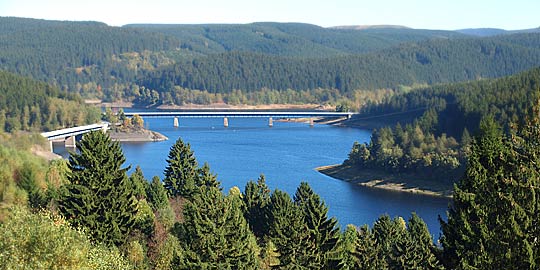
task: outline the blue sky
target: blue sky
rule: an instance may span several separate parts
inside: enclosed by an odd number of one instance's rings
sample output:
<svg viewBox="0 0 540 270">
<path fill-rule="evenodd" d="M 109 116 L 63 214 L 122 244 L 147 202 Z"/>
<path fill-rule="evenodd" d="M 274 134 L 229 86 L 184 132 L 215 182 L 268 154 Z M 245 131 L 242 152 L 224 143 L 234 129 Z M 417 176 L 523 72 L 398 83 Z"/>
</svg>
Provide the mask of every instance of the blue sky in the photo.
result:
<svg viewBox="0 0 540 270">
<path fill-rule="evenodd" d="M 265 21 L 313 23 L 322 26 L 391 24 L 408 26 L 413 28 L 453 30 L 457 29 L 490 27 L 510 30 L 540 27 L 540 0 L 368 0 L 329 0 L 325 1 L 313 0 L 273 0 L 269 1 L 247 0 L 86 0 L 0 0 L 0 16 L 10 16 L 62 20 L 89 20 L 105 22 L 110 25 L 118 26 L 131 23 L 245 23 Z"/>
</svg>

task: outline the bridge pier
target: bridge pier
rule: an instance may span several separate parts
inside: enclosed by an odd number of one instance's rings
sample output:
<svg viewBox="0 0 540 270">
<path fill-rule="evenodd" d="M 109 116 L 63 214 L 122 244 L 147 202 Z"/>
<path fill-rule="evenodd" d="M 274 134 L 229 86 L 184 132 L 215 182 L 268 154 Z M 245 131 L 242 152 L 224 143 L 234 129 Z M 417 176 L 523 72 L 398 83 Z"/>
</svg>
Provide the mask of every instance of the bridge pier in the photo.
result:
<svg viewBox="0 0 540 270">
<path fill-rule="evenodd" d="M 312 117 L 309 118 L 309 123 L 310 127 L 314 127 L 314 121 Z"/>
<path fill-rule="evenodd" d="M 224 117 L 223 122 L 224 127 L 228 127 L 229 126 L 228 119 L 227 117 Z"/>
<path fill-rule="evenodd" d="M 269 127 L 273 127 L 273 119 L 271 116 L 269 119 L 269 124 L 268 122 Z"/>
<path fill-rule="evenodd" d="M 54 150 L 53 141 L 51 140 L 48 141 L 49 145 L 49 148 L 51 153 L 54 153 Z"/>
<path fill-rule="evenodd" d="M 174 117 L 173 124 L 174 127 L 179 127 L 179 121 L 178 117 Z"/>
</svg>

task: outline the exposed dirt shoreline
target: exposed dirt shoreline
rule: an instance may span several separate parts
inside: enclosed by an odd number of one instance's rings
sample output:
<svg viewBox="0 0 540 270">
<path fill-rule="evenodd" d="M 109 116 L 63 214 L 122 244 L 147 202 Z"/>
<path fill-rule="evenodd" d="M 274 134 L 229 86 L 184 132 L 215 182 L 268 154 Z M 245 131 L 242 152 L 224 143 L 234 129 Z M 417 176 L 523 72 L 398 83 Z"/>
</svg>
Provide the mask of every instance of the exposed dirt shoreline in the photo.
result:
<svg viewBox="0 0 540 270">
<path fill-rule="evenodd" d="M 452 191 L 450 186 L 434 184 L 433 181 L 417 180 L 410 180 L 415 176 L 409 176 L 399 177 L 378 171 L 370 170 L 357 170 L 359 169 L 346 165 L 338 164 L 336 165 L 322 166 L 315 169 L 319 172 L 336 179 L 367 187 L 399 192 L 406 192 L 441 197 L 452 198 Z M 405 178 L 409 179 L 406 181 L 402 180 Z"/>
<path fill-rule="evenodd" d="M 110 136 L 113 141 L 126 142 L 154 142 L 168 140 L 168 138 L 162 134 L 151 130 L 142 129 L 140 130 L 118 131 L 110 131 Z"/>
</svg>

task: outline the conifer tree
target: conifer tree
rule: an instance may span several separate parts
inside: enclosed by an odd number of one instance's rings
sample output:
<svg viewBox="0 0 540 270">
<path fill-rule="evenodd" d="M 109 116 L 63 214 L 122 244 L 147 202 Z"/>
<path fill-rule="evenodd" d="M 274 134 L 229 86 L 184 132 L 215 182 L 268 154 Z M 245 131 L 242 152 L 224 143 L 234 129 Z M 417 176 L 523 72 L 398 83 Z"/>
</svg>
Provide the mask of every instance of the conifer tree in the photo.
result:
<svg viewBox="0 0 540 270">
<path fill-rule="evenodd" d="M 374 235 L 366 224 L 357 230 L 355 228 L 356 238 L 354 248 L 352 252 L 354 265 L 351 269 L 377 270 L 381 270 L 388 269 L 388 265 L 381 248 Z"/>
<path fill-rule="evenodd" d="M 289 195 L 283 191 L 275 190 L 270 197 L 270 204 L 267 209 L 267 213 L 269 220 L 269 237 L 275 245 L 280 255 L 280 265 L 275 269 L 317 269 L 311 260 L 315 251 L 315 246 L 309 240 L 310 235 L 302 213 L 298 206 L 294 204 Z"/>
<path fill-rule="evenodd" d="M 146 190 L 148 185 L 149 185 L 147 180 L 145 178 L 141 168 L 137 164 L 135 171 L 130 176 L 130 182 L 132 185 L 133 192 L 137 199 L 141 199 L 146 198 Z"/>
<path fill-rule="evenodd" d="M 380 253 L 386 260 L 388 262 L 391 254 L 392 254 L 395 243 L 396 244 L 397 240 L 401 238 L 407 233 L 405 221 L 400 217 L 392 219 L 387 215 L 383 215 L 375 221 L 373 227 L 372 232 L 376 242 L 380 247 Z"/>
<path fill-rule="evenodd" d="M 510 138 L 506 137 L 492 119 L 482 120 L 480 134 L 472 141 L 466 172 L 460 181 L 454 188 L 454 202 L 448 212 L 448 222 L 440 220 L 444 236 L 440 239 L 444 248 L 444 256 L 447 269 L 536 269 L 539 265 L 538 227 L 539 207 L 538 198 L 540 182 L 539 150 L 538 146 L 540 142 L 539 133 L 538 111 L 536 110 L 524 125 L 513 131 Z"/>
<path fill-rule="evenodd" d="M 213 174 L 210 170 L 209 164 L 205 162 L 203 166 L 204 167 L 202 167 L 198 169 L 198 173 L 196 183 L 197 186 L 203 186 L 221 189 L 221 184 L 217 179 L 217 175 Z"/>
<path fill-rule="evenodd" d="M 154 176 L 151 183 L 147 186 L 146 195 L 150 204 L 151 204 L 154 211 L 158 211 L 156 210 L 161 209 L 164 207 L 168 204 L 168 199 L 167 194 L 162 182 L 161 181 L 158 176 Z"/>
<path fill-rule="evenodd" d="M 307 182 L 302 182 L 297 189 L 294 197 L 294 201 L 304 215 L 304 220 L 307 226 L 310 235 L 309 237 L 311 244 L 315 247 L 314 257 L 310 259 L 311 263 L 315 265 L 319 269 L 335 269 L 339 263 L 339 259 L 336 253 L 336 249 L 339 238 L 339 230 L 336 219 L 327 217 L 328 208 L 320 198 L 311 188 Z"/>
<path fill-rule="evenodd" d="M 250 180 L 246 185 L 243 197 L 245 208 L 245 217 L 249 224 L 251 229 L 256 236 L 261 239 L 268 234 L 268 222 L 266 214 L 266 208 L 270 201 L 270 190 L 265 182 L 265 176 L 261 174 L 256 183 Z"/>
<path fill-rule="evenodd" d="M 125 158 L 118 142 L 113 142 L 108 135 L 100 131 L 86 133 L 81 141 L 77 143 L 78 153 L 71 153 L 68 165 L 70 170 L 68 177 L 70 183 L 64 186 L 59 207 L 64 216 L 76 227 L 81 226 L 87 230 L 94 240 L 110 245 L 121 245 L 134 225 L 134 218 L 137 212 L 135 197 L 126 173 L 129 168 L 122 168 Z"/>
<path fill-rule="evenodd" d="M 400 238 L 398 238 L 393 247 L 393 251 L 390 255 L 390 269 L 442 269 L 442 267 L 438 260 L 433 253 L 434 248 L 431 236 L 425 223 L 416 213 L 413 213 L 407 224 L 407 232 Z"/>
<path fill-rule="evenodd" d="M 164 186 L 168 193 L 171 197 L 181 196 L 188 199 L 191 199 L 197 191 L 196 184 L 199 172 L 198 171 L 198 165 L 193 152 L 190 147 L 190 144 L 185 144 L 180 137 L 172 147 L 168 155 L 167 166 L 165 169 L 165 173 Z"/>
<path fill-rule="evenodd" d="M 185 251 L 184 263 L 181 265 L 181 269 L 259 269 L 260 263 L 257 256 L 259 252 L 254 235 L 251 232 L 241 210 L 242 200 L 237 196 L 224 196 L 218 188 L 199 187 L 200 191 L 186 205 L 184 211 L 184 222 L 178 225 L 177 234 Z"/>
</svg>

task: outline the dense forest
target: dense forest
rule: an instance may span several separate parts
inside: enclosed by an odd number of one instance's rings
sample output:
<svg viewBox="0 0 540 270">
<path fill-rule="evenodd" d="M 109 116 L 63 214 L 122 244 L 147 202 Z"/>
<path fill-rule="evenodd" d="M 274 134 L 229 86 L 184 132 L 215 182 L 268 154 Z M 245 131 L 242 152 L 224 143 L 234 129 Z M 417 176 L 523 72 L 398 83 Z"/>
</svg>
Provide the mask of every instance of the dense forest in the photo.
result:
<svg viewBox="0 0 540 270">
<path fill-rule="evenodd" d="M 419 110 L 425 110 L 424 114 L 411 123 L 399 123 L 394 127 L 384 127 L 374 131 L 370 141 L 362 144 L 355 143 L 345 163 L 356 167 L 382 170 L 393 174 L 408 173 L 426 177 L 434 181 L 453 183 L 460 177 L 465 165 L 467 152 L 470 148 L 471 134 L 476 133 L 483 118 L 492 117 L 506 131 L 523 120 L 528 111 L 540 97 L 540 67 L 519 74 L 502 78 L 429 87 L 395 95 L 379 104 L 367 106 L 357 118 L 381 117 Z"/>
<path fill-rule="evenodd" d="M 352 29 L 326 28 L 314 25 L 299 23 L 284 23 L 262 22 L 261 23 L 241 24 L 166 25 L 154 24 L 138 24 L 126 25 L 125 27 L 141 28 L 148 31 L 157 32 L 176 37 L 181 41 L 181 47 L 197 53 L 206 55 L 234 51 L 243 51 L 280 56 L 287 56 L 307 58 L 324 58 L 341 55 L 368 53 L 395 46 L 402 43 L 421 41 L 432 39 L 442 39 L 462 37 L 467 36 L 452 31 L 424 30 L 403 28 L 397 29 L 384 28 L 380 29 L 365 29 L 361 31 Z"/>
<path fill-rule="evenodd" d="M 0 69 L 49 83 L 63 90 L 78 94 L 84 98 L 95 98 L 107 101 L 132 101 L 140 105 L 180 104 L 191 103 L 204 104 L 220 102 L 261 104 L 274 102 L 336 104 L 346 99 L 354 99 L 356 91 L 393 90 L 421 84 L 432 84 L 498 77 L 513 74 L 536 66 L 540 59 L 540 33 L 520 33 L 479 38 L 450 31 L 435 31 L 400 28 L 346 29 L 325 28 L 306 24 L 259 23 L 244 25 L 131 25 L 123 27 L 112 27 L 96 22 L 66 22 L 4 17 L 0 21 Z M 362 105 L 355 101 L 355 107 Z"/>
<path fill-rule="evenodd" d="M 158 176 L 148 181 L 138 167 L 129 177 L 119 142 L 112 142 L 108 135 L 100 131 L 87 134 L 78 144 L 79 152 L 72 153 L 68 161 L 58 160 L 49 164 L 8 143 L 14 139 L 0 141 L 1 176 L 0 189 L 0 265 L 7 270 L 22 265 L 34 269 L 90 268 L 95 269 L 536 269 L 540 264 L 540 248 L 537 242 L 539 233 L 540 201 L 536 195 L 540 190 L 539 160 L 540 126 L 539 112 L 536 105 L 526 116 L 524 121 L 510 130 L 507 136 L 493 119 L 482 120 L 480 131 L 471 141 L 467 169 L 455 187 L 454 203 L 450 206 L 447 219 L 441 219 L 442 232 L 441 245 L 435 245 L 424 222 L 414 212 L 406 222 L 403 218 L 383 215 L 370 226 L 348 226 L 341 231 L 336 219 L 327 216 L 328 208 L 307 183 L 301 183 L 293 197 L 279 190 L 270 191 L 263 176 L 247 183 L 243 192 L 233 186 L 225 196 L 216 175 L 212 173 L 208 164 L 199 165 L 190 146 L 180 139 L 170 148 L 163 182 Z"/>
<path fill-rule="evenodd" d="M 434 41 L 404 45 L 372 54 L 321 59 L 305 59 L 287 58 L 243 52 L 235 52 L 213 55 L 178 64 L 151 72 L 141 84 L 147 88 L 154 89 L 160 92 L 173 90 L 175 86 L 191 89 L 207 90 L 212 93 L 226 93 L 236 90 L 256 91 L 264 88 L 282 90 L 337 89 L 344 92 L 360 89 L 396 88 L 400 85 L 412 85 L 416 83 L 425 83 L 430 84 L 471 80 L 509 75 L 534 67 L 540 62 L 540 50 L 534 47 L 540 44 L 540 34 L 529 34 L 524 36 L 514 36 L 515 44 L 490 40 L 473 39 Z"/>
<path fill-rule="evenodd" d="M 36 131 L 50 130 L 60 127 L 69 127 L 83 124 L 94 123 L 100 120 L 101 116 L 99 109 L 85 106 L 79 96 L 65 91 L 61 91 L 57 88 L 49 85 L 45 83 L 22 77 L 6 72 L 0 70 L 0 131 L 12 132 L 17 130 Z"/>
</svg>

